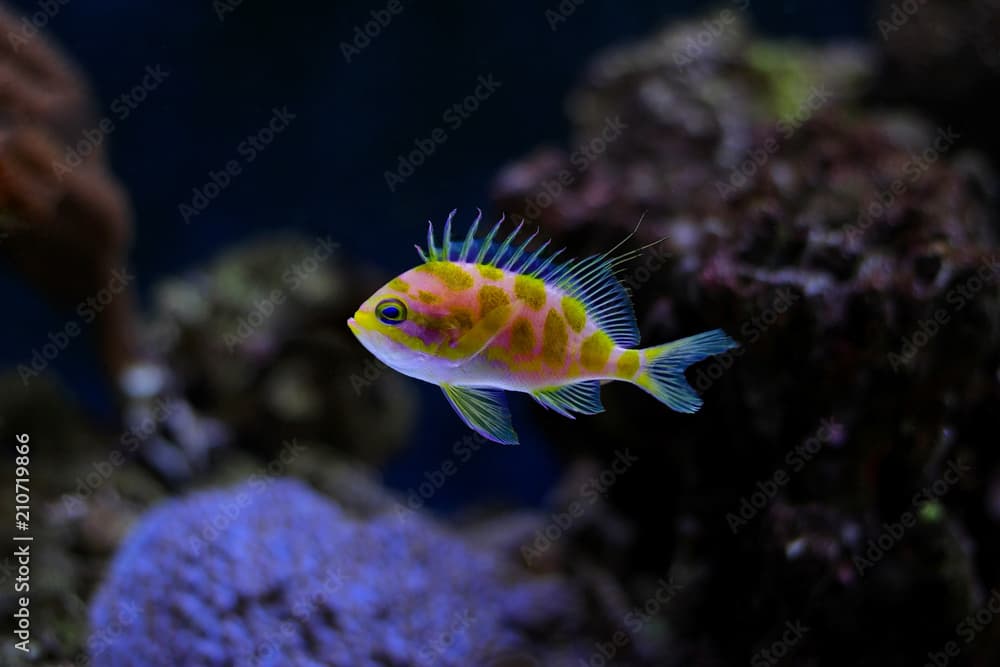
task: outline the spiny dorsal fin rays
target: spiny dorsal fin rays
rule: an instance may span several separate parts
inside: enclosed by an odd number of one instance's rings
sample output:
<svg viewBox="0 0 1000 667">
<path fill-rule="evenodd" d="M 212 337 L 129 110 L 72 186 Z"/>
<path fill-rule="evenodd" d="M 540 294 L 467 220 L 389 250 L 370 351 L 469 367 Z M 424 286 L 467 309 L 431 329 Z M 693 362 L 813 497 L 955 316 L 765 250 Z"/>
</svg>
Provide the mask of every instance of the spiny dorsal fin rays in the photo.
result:
<svg viewBox="0 0 1000 667">
<path fill-rule="evenodd" d="M 523 226 L 524 222 L 522 221 L 508 236 L 497 249 L 489 263 L 494 266 L 497 266 L 497 262 L 502 258 L 509 248 L 512 242 Z"/>
<path fill-rule="evenodd" d="M 450 259 L 451 255 L 451 235 L 452 221 L 458 209 L 453 209 L 448 216 L 445 224 L 442 245 L 442 249 L 441 256 L 446 260 Z"/>
<path fill-rule="evenodd" d="M 428 230 L 427 237 L 428 253 L 432 261 L 436 261 L 438 258 L 438 254 L 435 245 L 433 230 L 433 223 L 428 220 Z"/>
<path fill-rule="evenodd" d="M 615 268 L 620 264 L 638 257 L 642 251 L 664 241 L 667 236 L 617 256 L 612 256 L 614 252 L 635 235 L 644 218 L 644 212 L 635 228 L 623 239 L 608 251 L 580 260 L 572 259 L 549 269 L 552 262 L 562 250 L 552 254 L 539 266 L 535 267 L 552 240 L 547 240 L 539 247 L 518 264 L 519 260 L 532 240 L 536 238 L 540 230 L 536 230 L 515 252 L 506 257 L 512 243 L 523 226 L 523 220 L 499 247 L 493 248 L 494 237 L 505 221 L 505 215 L 501 217 L 480 245 L 474 263 L 483 263 L 492 249 L 494 254 L 487 263 L 502 269 L 518 272 L 530 271 L 530 275 L 551 280 L 569 280 L 578 281 L 585 271 L 605 262 L 609 268 Z M 470 253 L 476 246 L 475 236 L 482 218 L 482 210 L 477 208 L 477 215 L 469 229 L 459 252 L 454 254 L 451 234 L 452 222 L 458 210 L 453 210 L 448 214 L 442 239 L 443 246 L 439 249 L 435 244 L 432 221 L 428 223 L 428 252 L 417 246 L 418 253 L 423 261 L 467 261 Z"/>
<path fill-rule="evenodd" d="M 505 216 L 503 214 L 499 221 L 495 224 L 483 241 L 480 248 L 475 261 L 476 264 L 482 264 L 485 256 L 490 247 L 497 232 L 500 227 L 505 220 Z"/>
<path fill-rule="evenodd" d="M 537 261 L 541 254 L 551 243 L 551 239 L 548 239 L 523 261 L 521 265 L 521 269 L 528 269 Z"/>
<path fill-rule="evenodd" d="M 553 253 L 544 261 L 542 265 L 533 271 L 531 275 L 533 277 L 540 277 L 543 271 L 545 271 L 556 258 L 565 251 L 565 248 L 561 248 Z"/>
<path fill-rule="evenodd" d="M 512 255 L 504 264 L 501 268 L 503 270 L 512 270 L 517 271 L 517 268 L 512 268 L 523 253 L 532 240 L 538 235 L 539 231 L 537 228 L 536 231 L 527 238 L 516 250 Z"/>
<path fill-rule="evenodd" d="M 550 276 L 543 273 L 565 249 L 561 249 L 551 254 L 536 267 L 551 243 L 551 238 L 525 257 L 524 252 L 541 231 L 537 229 L 512 252 L 511 245 L 525 224 L 523 220 L 507 237 L 500 245 L 493 245 L 496 236 L 505 221 L 505 215 L 500 218 L 477 246 L 476 233 L 482 218 L 482 210 L 477 208 L 477 214 L 468 231 L 460 249 L 456 252 L 451 236 L 451 224 L 457 211 L 453 210 L 446 220 L 441 249 L 437 247 L 433 233 L 433 224 L 429 221 L 428 234 L 428 252 L 416 245 L 418 254 L 424 262 L 441 261 L 471 261 L 478 264 L 486 264 L 519 273 L 530 271 L 527 275 L 545 278 Z M 550 270 L 550 275 L 557 270 L 564 270 L 573 264 L 573 259 L 566 263 Z M 473 249 L 477 251 L 474 259 L 470 258 Z"/>
<path fill-rule="evenodd" d="M 460 252 L 459 261 L 464 262 L 467 260 L 468 254 L 473 242 L 475 234 L 482 217 L 482 211 L 477 208 L 477 215 L 469 229 Z"/>
</svg>

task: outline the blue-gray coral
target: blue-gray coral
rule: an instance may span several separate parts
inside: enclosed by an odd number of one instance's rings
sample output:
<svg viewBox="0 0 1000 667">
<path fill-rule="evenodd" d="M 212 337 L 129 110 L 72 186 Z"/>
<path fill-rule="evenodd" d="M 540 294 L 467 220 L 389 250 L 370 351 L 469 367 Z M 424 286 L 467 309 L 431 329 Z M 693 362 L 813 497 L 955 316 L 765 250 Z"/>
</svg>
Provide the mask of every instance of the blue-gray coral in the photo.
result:
<svg viewBox="0 0 1000 667">
<path fill-rule="evenodd" d="M 368 667 L 442 667 L 487 664 L 497 655 L 529 646 L 528 635 L 553 631 L 580 607 L 579 601 L 559 580 L 528 578 L 495 555 L 475 550 L 458 537 L 412 511 L 390 512 L 365 522 L 351 517 L 330 501 L 297 482 L 256 479 L 229 490 L 204 492 L 160 506 L 139 523 L 120 551 L 92 607 L 90 652 L 94 665 L 155 667 L 234 665 Z"/>
</svg>

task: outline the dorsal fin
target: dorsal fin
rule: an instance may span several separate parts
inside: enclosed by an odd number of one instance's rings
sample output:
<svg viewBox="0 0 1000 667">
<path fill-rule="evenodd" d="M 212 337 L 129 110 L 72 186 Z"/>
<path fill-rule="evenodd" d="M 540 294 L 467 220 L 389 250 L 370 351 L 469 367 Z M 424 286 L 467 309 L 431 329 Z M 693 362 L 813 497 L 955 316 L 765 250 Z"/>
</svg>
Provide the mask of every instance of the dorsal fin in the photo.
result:
<svg viewBox="0 0 1000 667">
<path fill-rule="evenodd" d="M 621 242 L 607 252 L 577 260 L 554 261 L 565 249 L 545 254 L 551 240 L 544 242 L 532 252 L 525 254 L 528 245 L 538 234 L 537 230 L 518 246 L 514 247 L 514 242 L 523 225 L 523 220 L 501 243 L 494 240 L 505 219 L 503 215 L 482 240 L 475 237 L 483 213 L 477 209 L 477 214 L 462 244 L 453 244 L 451 238 L 451 224 L 456 211 L 452 210 L 447 219 L 440 249 L 436 247 L 432 222 L 428 228 L 428 252 L 417 246 L 418 253 L 425 263 L 438 261 L 471 262 L 490 265 L 500 269 L 538 278 L 550 285 L 557 286 L 582 303 L 589 317 L 620 347 L 633 347 L 639 343 L 639 333 L 630 297 L 627 290 L 615 275 L 617 266 L 636 257 L 645 249 L 659 241 L 616 256 L 612 254 L 634 235 L 639 225 Z"/>
<path fill-rule="evenodd" d="M 436 243 L 432 223 L 428 222 L 427 252 L 420 245 L 416 246 L 419 255 L 425 263 L 437 261 L 468 262 L 493 266 L 508 271 L 528 274 L 540 266 L 541 254 L 550 243 L 546 242 L 530 254 L 525 255 L 526 248 L 539 232 L 537 230 L 515 248 L 514 243 L 523 225 L 523 221 L 501 241 L 497 241 L 497 234 L 505 221 L 504 215 L 483 238 L 476 238 L 476 233 L 482 218 L 482 212 L 477 209 L 477 215 L 461 244 L 453 243 L 451 237 L 452 221 L 457 211 L 452 211 L 446 220 L 440 247 Z"/>
</svg>

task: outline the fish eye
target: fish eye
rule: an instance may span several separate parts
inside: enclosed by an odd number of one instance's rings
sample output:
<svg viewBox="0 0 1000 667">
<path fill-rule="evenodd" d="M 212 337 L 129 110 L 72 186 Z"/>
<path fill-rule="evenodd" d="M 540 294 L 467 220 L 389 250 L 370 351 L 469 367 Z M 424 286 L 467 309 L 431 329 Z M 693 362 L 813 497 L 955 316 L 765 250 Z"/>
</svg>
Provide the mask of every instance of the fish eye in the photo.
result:
<svg viewBox="0 0 1000 667">
<path fill-rule="evenodd" d="M 392 298 L 381 301 L 376 307 L 375 311 L 379 320 L 385 324 L 390 325 L 396 325 L 404 321 L 407 315 L 407 310 L 405 304 L 399 299 Z"/>
</svg>

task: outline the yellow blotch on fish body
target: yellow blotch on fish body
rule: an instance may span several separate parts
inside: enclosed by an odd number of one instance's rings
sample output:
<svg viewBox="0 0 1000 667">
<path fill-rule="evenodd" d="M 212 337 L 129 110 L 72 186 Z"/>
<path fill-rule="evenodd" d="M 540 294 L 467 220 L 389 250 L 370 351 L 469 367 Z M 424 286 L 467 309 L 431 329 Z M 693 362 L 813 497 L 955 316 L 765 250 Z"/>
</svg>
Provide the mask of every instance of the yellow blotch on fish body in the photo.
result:
<svg viewBox="0 0 1000 667">
<path fill-rule="evenodd" d="M 514 355 L 527 355 L 533 353 L 535 342 L 533 326 L 529 320 L 525 318 L 519 318 L 512 324 L 509 351 Z"/>
<path fill-rule="evenodd" d="M 439 297 L 429 292 L 423 290 L 419 290 L 417 296 L 420 301 L 427 304 L 431 304 L 436 303 L 440 301 Z"/>
<path fill-rule="evenodd" d="M 533 309 L 538 310 L 546 303 L 546 292 L 545 283 L 540 279 L 524 275 L 517 275 L 515 279 L 515 296 L 529 305 Z"/>
<path fill-rule="evenodd" d="M 509 305 L 510 300 L 506 292 L 502 289 L 495 286 L 486 285 L 481 287 L 479 292 L 480 314 L 482 316 L 499 307 Z"/>
<path fill-rule="evenodd" d="M 569 326 L 576 332 L 580 332 L 586 324 L 586 313 L 583 305 L 579 300 L 569 296 L 564 296 L 562 300 L 562 305 L 563 313 Z"/>
<path fill-rule="evenodd" d="M 625 378 L 633 378 L 639 367 L 639 355 L 637 350 L 626 350 L 619 357 L 617 363 L 617 371 L 620 377 Z"/>
<path fill-rule="evenodd" d="M 401 278 L 397 277 L 392 280 L 388 283 L 388 287 L 403 293 L 407 293 L 410 287 L 408 283 Z"/>
<path fill-rule="evenodd" d="M 609 337 L 602 331 L 597 331 L 584 340 L 581 346 L 580 357 L 581 366 L 585 369 L 591 371 L 598 371 L 604 368 L 608 360 L 613 349 L 613 344 Z"/>
<path fill-rule="evenodd" d="M 538 373 L 542 371 L 542 361 L 538 356 L 517 357 L 508 349 L 498 346 L 489 346 L 486 351 L 486 357 L 488 361 L 502 363 L 510 372 L 525 373 Z"/>
<path fill-rule="evenodd" d="M 550 309 L 545 320 L 543 331 L 542 350 L 542 359 L 551 366 L 561 367 L 565 360 L 568 337 L 565 323 L 555 309 Z"/>
<path fill-rule="evenodd" d="M 477 264 L 476 267 L 479 272 L 484 278 L 495 281 L 501 280 L 504 276 L 503 271 L 491 265 L 483 264 Z"/>
<path fill-rule="evenodd" d="M 439 279 L 449 289 L 455 291 L 460 291 L 472 287 L 474 281 L 472 277 L 462 268 L 451 262 L 433 261 L 419 266 L 419 270 L 429 273 Z"/>
<path fill-rule="evenodd" d="M 416 312 L 411 312 L 410 318 L 413 323 L 426 330 L 445 334 L 454 340 L 473 328 L 475 322 L 471 311 L 461 308 L 457 308 L 442 316 L 426 315 Z"/>
<path fill-rule="evenodd" d="M 450 316 L 445 319 L 448 324 L 448 328 L 459 335 L 463 334 L 473 328 L 475 324 L 472 312 L 468 310 L 460 308 L 456 308 L 451 312 Z"/>
<path fill-rule="evenodd" d="M 486 348 L 488 358 L 490 349 L 496 348 L 488 346 L 490 342 L 503 328 L 509 319 L 512 308 L 508 305 L 498 307 L 483 316 L 459 339 L 454 342 L 445 352 L 444 356 L 458 359 L 465 358 Z"/>
</svg>

